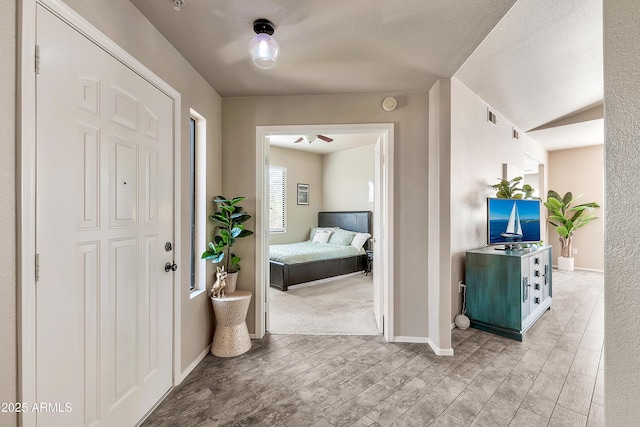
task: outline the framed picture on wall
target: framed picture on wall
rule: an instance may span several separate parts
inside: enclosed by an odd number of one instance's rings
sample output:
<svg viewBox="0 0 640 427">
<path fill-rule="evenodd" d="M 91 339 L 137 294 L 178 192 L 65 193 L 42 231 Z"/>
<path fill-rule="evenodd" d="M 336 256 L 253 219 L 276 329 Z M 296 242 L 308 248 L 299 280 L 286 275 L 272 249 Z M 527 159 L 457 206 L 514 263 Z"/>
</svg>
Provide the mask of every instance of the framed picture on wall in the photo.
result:
<svg viewBox="0 0 640 427">
<path fill-rule="evenodd" d="M 309 205 L 309 186 L 308 184 L 304 184 L 298 183 L 297 186 L 297 204 L 300 205 Z"/>
</svg>

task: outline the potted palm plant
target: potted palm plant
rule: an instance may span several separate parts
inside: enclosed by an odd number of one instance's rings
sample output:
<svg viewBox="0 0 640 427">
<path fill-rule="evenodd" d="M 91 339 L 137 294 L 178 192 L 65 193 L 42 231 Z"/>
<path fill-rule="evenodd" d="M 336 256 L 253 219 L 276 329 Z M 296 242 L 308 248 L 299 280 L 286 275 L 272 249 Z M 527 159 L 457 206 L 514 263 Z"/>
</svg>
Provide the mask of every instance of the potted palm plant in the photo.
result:
<svg viewBox="0 0 640 427">
<path fill-rule="evenodd" d="M 555 227 L 556 232 L 558 233 L 561 246 L 561 253 L 558 259 L 558 269 L 563 270 L 574 270 L 574 259 L 572 256 L 572 238 L 576 230 L 586 225 L 598 216 L 586 214 L 584 212 L 593 212 L 595 208 L 601 207 L 595 202 L 586 203 L 578 205 L 571 206 L 581 195 L 574 198 L 571 192 L 567 192 L 562 198 L 556 191 L 549 190 L 547 194 L 547 201 L 543 203 L 549 212 L 548 222 Z"/>
<path fill-rule="evenodd" d="M 241 258 L 231 251 L 237 239 L 253 235 L 252 231 L 245 229 L 243 223 L 250 219 L 251 215 L 244 211 L 238 204 L 247 198 L 243 197 L 236 197 L 232 199 L 228 199 L 222 196 L 217 196 L 213 199 L 214 205 L 217 204 L 217 211 L 210 217 L 216 224 L 212 241 L 207 244 L 207 249 L 201 254 L 201 259 L 209 260 L 213 263 L 220 263 L 224 266 L 227 273 L 227 292 L 233 292 L 235 289 Z"/>
</svg>

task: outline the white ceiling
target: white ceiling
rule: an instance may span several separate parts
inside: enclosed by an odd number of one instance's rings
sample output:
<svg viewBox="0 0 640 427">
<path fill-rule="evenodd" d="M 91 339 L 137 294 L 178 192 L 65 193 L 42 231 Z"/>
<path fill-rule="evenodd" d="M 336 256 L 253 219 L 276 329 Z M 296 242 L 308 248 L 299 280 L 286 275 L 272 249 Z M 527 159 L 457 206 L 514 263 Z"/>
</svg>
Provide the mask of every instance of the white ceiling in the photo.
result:
<svg viewBox="0 0 640 427">
<path fill-rule="evenodd" d="M 455 76 L 475 93 L 524 131 L 528 131 L 563 117 L 567 117 L 601 101 L 603 97 L 603 59 L 602 0 L 519 0 L 457 72 Z M 597 123 L 587 124 L 563 125 L 561 129 L 547 129 L 543 132 L 530 132 L 530 136 L 550 150 L 603 143 L 604 133 Z"/>
<path fill-rule="evenodd" d="M 311 144 L 305 141 L 298 143 L 294 143 L 298 138 L 304 136 L 300 134 L 270 135 L 269 140 L 271 146 L 310 152 L 323 155 L 329 153 L 357 148 L 363 146 L 372 145 L 376 143 L 380 133 L 351 133 L 347 134 L 341 133 L 323 133 L 323 135 L 333 139 L 331 143 L 316 138 Z"/>
<path fill-rule="evenodd" d="M 130 0 L 138 8 L 222 96 L 245 96 L 414 91 L 428 91 L 437 79 L 455 76 L 524 132 L 540 126 L 602 100 L 602 21 L 601 0 L 449 0 L 215 0 L 186 0 L 180 11 L 173 10 L 173 0 Z M 246 45 L 253 36 L 252 23 L 257 18 L 269 18 L 276 26 L 274 37 L 280 45 L 280 57 L 275 68 L 268 70 L 257 69 L 250 61 Z M 546 148 L 555 149 L 553 138 L 546 137 Z"/>
</svg>

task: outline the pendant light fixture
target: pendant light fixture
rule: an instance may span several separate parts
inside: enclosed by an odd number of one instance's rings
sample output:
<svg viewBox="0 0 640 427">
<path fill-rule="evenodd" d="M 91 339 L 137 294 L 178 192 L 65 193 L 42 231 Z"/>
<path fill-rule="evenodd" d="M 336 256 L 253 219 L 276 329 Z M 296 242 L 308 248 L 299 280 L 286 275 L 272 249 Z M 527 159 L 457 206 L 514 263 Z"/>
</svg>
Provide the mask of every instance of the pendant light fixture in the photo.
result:
<svg viewBox="0 0 640 427">
<path fill-rule="evenodd" d="M 274 27 L 273 23 L 266 19 L 261 18 L 254 21 L 253 26 L 256 36 L 249 42 L 249 51 L 253 62 L 258 68 L 265 69 L 269 69 L 275 66 L 279 52 L 279 45 L 271 36 L 274 32 Z"/>
</svg>

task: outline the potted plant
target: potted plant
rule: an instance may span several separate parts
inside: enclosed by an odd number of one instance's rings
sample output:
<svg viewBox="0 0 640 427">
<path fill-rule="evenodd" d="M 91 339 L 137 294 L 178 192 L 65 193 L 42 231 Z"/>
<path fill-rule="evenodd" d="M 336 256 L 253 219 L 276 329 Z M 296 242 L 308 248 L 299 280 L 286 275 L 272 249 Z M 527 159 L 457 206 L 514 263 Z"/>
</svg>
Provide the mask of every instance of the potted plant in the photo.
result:
<svg viewBox="0 0 640 427">
<path fill-rule="evenodd" d="M 496 190 L 496 198 L 515 199 L 525 199 L 532 198 L 534 188 L 528 184 L 524 184 L 520 189 L 518 186 L 523 177 L 519 176 L 508 181 L 505 179 L 499 179 L 499 183 L 491 186 Z"/>
<path fill-rule="evenodd" d="M 555 227 L 556 232 L 558 233 L 561 246 L 561 253 L 558 259 L 558 269 L 570 271 L 574 269 L 574 260 L 572 256 L 572 238 L 576 230 L 586 225 L 598 216 L 585 214 L 585 212 L 593 212 L 595 208 L 601 207 L 596 202 L 592 202 L 574 206 L 570 205 L 582 195 L 574 198 L 571 192 L 567 192 L 562 198 L 556 191 L 549 190 L 547 194 L 547 201 L 543 203 L 549 212 L 548 222 Z"/>
<path fill-rule="evenodd" d="M 213 263 L 222 263 L 227 273 L 226 286 L 229 293 L 235 291 L 238 271 L 240 270 L 240 264 L 241 258 L 231 251 L 237 239 L 253 235 L 252 231 L 245 229 L 243 223 L 250 219 L 251 215 L 243 211 L 239 203 L 246 199 L 245 197 L 236 197 L 232 199 L 228 199 L 222 196 L 217 196 L 212 200 L 217 206 L 218 210 L 210 217 L 216 224 L 212 241 L 208 242 L 207 249 L 201 254 L 201 259 L 209 260 Z"/>
</svg>

